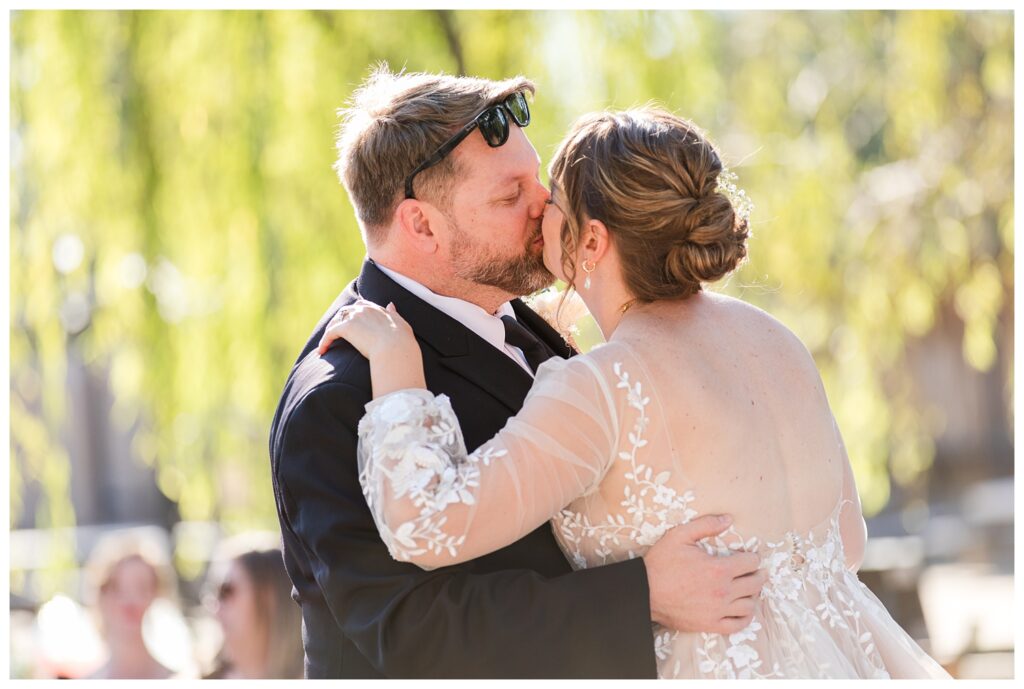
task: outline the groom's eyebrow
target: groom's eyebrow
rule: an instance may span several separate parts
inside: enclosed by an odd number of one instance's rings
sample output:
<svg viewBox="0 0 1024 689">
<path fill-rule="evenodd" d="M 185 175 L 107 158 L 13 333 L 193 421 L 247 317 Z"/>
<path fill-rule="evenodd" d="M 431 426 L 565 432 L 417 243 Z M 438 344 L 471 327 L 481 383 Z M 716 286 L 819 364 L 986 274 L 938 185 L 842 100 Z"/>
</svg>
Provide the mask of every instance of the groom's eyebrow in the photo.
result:
<svg viewBox="0 0 1024 689">
<path fill-rule="evenodd" d="M 529 175 L 523 174 L 510 173 L 498 178 L 494 186 L 497 188 L 501 188 L 513 182 L 527 181 L 529 179 Z"/>
<path fill-rule="evenodd" d="M 511 183 L 521 181 L 528 182 L 534 179 L 540 179 L 540 167 L 541 159 L 536 155 L 535 160 L 536 165 L 532 173 L 511 171 L 507 172 L 502 176 L 497 178 L 494 187 L 499 188 Z"/>
<path fill-rule="evenodd" d="M 499 177 L 495 183 L 495 186 L 500 187 L 504 186 L 512 182 L 525 181 L 531 181 L 535 179 L 539 179 L 540 168 L 538 167 L 534 174 L 531 174 L 523 172 L 519 173 L 511 172 Z"/>
</svg>

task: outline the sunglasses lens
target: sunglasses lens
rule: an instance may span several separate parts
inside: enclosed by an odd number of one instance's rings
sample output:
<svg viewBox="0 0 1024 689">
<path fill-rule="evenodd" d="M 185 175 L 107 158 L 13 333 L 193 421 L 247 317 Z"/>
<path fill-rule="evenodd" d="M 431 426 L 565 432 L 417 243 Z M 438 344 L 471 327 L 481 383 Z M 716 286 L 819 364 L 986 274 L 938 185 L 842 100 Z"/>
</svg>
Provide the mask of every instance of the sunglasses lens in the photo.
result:
<svg viewBox="0 0 1024 689">
<path fill-rule="evenodd" d="M 517 92 L 508 98 L 505 102 L 505 104 L 517 125 L 521 127 L 528 126 L 530 119 L 530 114 L 526 97 L 522 92 Z"/>
<path fill-rule="evenodd" d="M 504 113 L 503 109 L 499 107 L 494 107 L 482 113 L 478 119 L 478 126 L 482 134 L 489 146 L 494 147 L 502 146 L 507 139 L 509 130 L 508 120 Z"/>
</svg>

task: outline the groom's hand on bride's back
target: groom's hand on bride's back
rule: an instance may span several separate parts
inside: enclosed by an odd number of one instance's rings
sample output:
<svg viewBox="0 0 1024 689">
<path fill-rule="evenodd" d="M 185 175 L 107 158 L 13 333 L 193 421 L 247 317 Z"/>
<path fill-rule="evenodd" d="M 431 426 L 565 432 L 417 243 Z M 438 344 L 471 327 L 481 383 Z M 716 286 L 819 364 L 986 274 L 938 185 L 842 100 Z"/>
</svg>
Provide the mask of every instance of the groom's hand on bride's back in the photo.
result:
<svg viewBox="0 0 1024 689">
<path fill-rule="evenodd" d="M 752 620 L 755 604 L 767 577 L 766 571 L 759 570 L 760 558 L 755 553 L 738 552 L 728 556 L 710 556 L 696 543 L 702 538 L 715 536 L 727 529 L 731 521 L 726 515 L 707 515 L 670 529 L 643 557 L 647 569 L 652 619 L 663 626 L 686 632 L 735 633 L 746 627 Z"/>
</svg>

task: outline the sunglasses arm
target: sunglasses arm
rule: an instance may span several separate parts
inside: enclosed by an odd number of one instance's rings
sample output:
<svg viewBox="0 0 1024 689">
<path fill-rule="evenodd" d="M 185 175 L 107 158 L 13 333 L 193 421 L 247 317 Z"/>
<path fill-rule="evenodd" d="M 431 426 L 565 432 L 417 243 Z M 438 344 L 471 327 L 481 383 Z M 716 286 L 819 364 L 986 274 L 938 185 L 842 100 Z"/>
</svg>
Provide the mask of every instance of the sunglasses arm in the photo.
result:
<svg viewBox="0 0 1024 689">
<path fill-rule="evenodd" d="M 407 177 L 405 189 L 405 199 L 414 199 L 413 186 L 413 180 L 417 174 L 437 164 L 461 142 L 464 138 L 470 134 L 477 125 L 477 119 L 475 118 L 462 128 L 452 137 L 447 141 L 431 156 L 412 171 Z"/>
<path fill-rule="evenodd" d="M 520 122 L 520 118 L 515 115 L 506 102 L 516 95 L 511 96 L 504 102 L 486 109 L 476 116 L 447 141 L 432 155 L 417 167 L 407 176 L 405 186 L 405 199 L 415 199 L 413 188 L 413 181 L 416 175 L 438 163 L 447 155 L 478 126 L 480 118 L 487 112 L 495 108 L 503 108 L 508 114 L 508 118 L 518 126 L 523 127 L 529 125 L 529 112 L 524 97 L 520 95 L 523 100 L 523 106 L 526 111 L 525 122 Z M 506 119 L 506 139 L 510 124 Z M 490 144 L 493 146 L 502 144 Z"/>
</svg>

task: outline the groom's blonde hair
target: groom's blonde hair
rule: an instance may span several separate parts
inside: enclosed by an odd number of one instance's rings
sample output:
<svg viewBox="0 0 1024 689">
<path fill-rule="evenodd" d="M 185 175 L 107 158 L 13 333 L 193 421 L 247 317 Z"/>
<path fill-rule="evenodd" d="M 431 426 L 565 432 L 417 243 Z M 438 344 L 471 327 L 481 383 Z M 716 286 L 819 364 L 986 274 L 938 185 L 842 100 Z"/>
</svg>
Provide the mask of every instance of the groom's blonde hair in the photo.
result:
<svg viewBox="0 0 1024 689">
<path fill-rule="evenodd" d="M 386 63 L 380 63 L 355 91 L 347 107 L 337 110 L 342 119 L 336 142 L 338 157 L 334 167 L 354 206 L 368 245 L 382 241 L 397 205 L 403 200 L 405 178 L 461 127 L 482 110 L 518 91 L 535 92 L 534 84 L 522 75 L 498 82 L 485 79 L 441 74 L 391 72 Z M 439 163 L 418 174 L 414 181 L 417 197 L 449 211 L 453 189 L 463 170 L 454 151 Z"/>
</svg>

